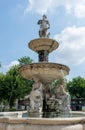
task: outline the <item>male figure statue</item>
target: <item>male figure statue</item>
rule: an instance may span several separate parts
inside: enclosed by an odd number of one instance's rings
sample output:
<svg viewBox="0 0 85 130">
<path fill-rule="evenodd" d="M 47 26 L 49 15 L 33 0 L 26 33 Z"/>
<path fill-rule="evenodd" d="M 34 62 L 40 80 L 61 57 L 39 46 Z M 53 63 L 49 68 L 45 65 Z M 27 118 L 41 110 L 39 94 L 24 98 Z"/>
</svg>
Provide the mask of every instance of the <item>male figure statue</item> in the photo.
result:
<svg viewBox="0 0 85 130">
<path fill-rule="evenodd" d="M 46 38 L 47 37 L 48 38 L 50 34 L 51 33 L 47 33 L 47 31 L 50 27 L 49 21 L 47 20 L 47 16 L 45 15 L 43 15 L 43 19 L 38 21 L 39 26 L 40 24 L 39 36 L 42 38 Z"/>
</svg>

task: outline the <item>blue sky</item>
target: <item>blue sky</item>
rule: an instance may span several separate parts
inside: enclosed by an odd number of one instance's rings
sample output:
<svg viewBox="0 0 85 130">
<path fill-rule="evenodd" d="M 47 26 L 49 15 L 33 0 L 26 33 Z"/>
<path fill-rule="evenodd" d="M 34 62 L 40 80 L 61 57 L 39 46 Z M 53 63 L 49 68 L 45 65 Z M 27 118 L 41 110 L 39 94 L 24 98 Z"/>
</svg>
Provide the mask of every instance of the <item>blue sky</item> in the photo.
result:
<svg viewBox="0 0 85 130">
<path fill-rule="evenodd" d="M 13 65 L 18 63 L 17 61 L 18 59 L 23 57 L 24 56 L 28 56 L 36 62 L 38 61 L 37 54 L 28 48 L 28 43 L 32 40 L 39 37 L 38 34 L 39 27 L 36 22 L 40 19 L 42 19 L 42 14 L 46 14 L 51 26 L 50 30 L 51 36 L 50 34 L 50 38 L 56 39 L 59 43 L 59 47 L 56 51 L 52 52 L 49 56 L 49 61 L 52 62 L 60 63 L 66 65 L 70 68 L 70 72 L 68 76 L 67 75 L 67 79 L 71 79 L 75 77 L 80 76 L 85 78 L 85 0 L 46 0 L 17 0 L 0 0 L 0 51 L 0 61 L 2 65 L 1 69 L 0 67 L 0 72 L 5 72 Z"/>
</svg>

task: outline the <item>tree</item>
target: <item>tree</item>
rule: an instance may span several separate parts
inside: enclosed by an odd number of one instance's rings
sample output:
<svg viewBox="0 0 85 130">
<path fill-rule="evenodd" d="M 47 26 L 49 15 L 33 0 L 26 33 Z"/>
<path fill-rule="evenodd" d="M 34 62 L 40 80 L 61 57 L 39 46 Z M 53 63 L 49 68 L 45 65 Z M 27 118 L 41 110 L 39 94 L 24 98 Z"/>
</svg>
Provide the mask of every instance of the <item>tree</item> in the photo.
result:
<svg viewBox="0 0 85 130">
<path fill-rule="evenodd" d="M 25 95 L 29 94 L 30 90 L 31 92 L 32 84 L 29 80 L 25 79 L 22 77 L 21 76 L 19 73 L 19 66 L 22 65 L 25 65 L 31 63 L 33 60 L 28 57 L 25 56 L 19 59 L 18 60 L 20 64 L 20 65 L 19 65 L 12 66 L 6 74 L 5 78 L 5 82 L 6 86 L 5 87 L 6 93 L 4 98 L 7 99 L 10 107 L 11 108 L 14 104 L 16 100 L 17 99 L 24 98 Z"/>
<path fill-rule="evenodd" d="M 4 90 L 5 82 L 4 84 L 5 79 L 5 75 L 1 73 L 0 74 L 0 104 L 3 100 L 4 98 L 5 88 Z"/>
<path fill-rule="evenodd" d="M 67 84 L 67 88 L 69 91 L 72 98 L 85 98 L 85 79 L 79 76 L 77 77 L 72 79 L 72 81 L 69 81 Z"/>
<path fill-rule="evenodd" d="M 25 56 L 19 59 L 18 60 L 21 66 L 24 65 L 32 63 L 33 61 L 34 60 L 30 59 L 30 57 Z"/>
<path fill-rule="evenodd" d="M 1 68 L 1 64 L 0 62 L 0 66 Z"/>
<path fill-rule="evenodd" d="M 9 71 L 6 73 L 5 82 L 6 85 L 5 88 L 6 93 L 4 98 L 8 100 L 9 106 L 11 109 L 14 104 L 17 98 L 18 99 L 25 97 L 24 96 L 28 94 L 31 90 L 32 86 L 30 82 L 31 81 L 25 80 L 27 79 L 22 78 L 18 72 L 18 66 L 15 66 L 11 67 Z"/>
<path fill-rule="evenodd" d="M 22 98 L 25 94 L 26 95 L 31 91 L 33 82 L 31 82 L 31 81 L 26 79 L 19 75 L 18 79 L 19 77 L 18 81 L 19 85 L 23 88 L 24 86 L 24 92 L 22 88 L 21 90 L 22 90 L 21 94 L 22 92 Z M 23 57 L 19 59 L 18 59 L 20 66 L 21 66 L 32 63 L 33 61 L 34 60 L 30 59 L 30 57 L 25 56 Z M 28 86 L 29 86 L 29 87 L 28 88 Z"/>
<path fill-rule="evenodd" d="M 2 73 L 0 73 L 0 107 L 1 105 L 0 110 L 1 112 L 3 108 L 3 104 L 6 103 L 6 101 L 4 100 L 6 92 L 5 89 L 5 75 Z M 4 102 L 5 103 L 3 103 L 3 102 Z"/>
<path fill-rule="evenodd" d="M 7 101 L 9 105 L 9 106 L 11 109 L 14 104 L 16 100 L 17 99 L 24 98 L 24 96 L 25 96 L 30 93 L 30 92 L 32 88 L 32 82 L 26 79 L 25 79 L 22 77 L 21 76 L 19 73 L 19 68 L 21 64 L 22 65 L 23 65 L 31 63 L 33 60 L 32 60 L 28 57 L 24 56 L 26 57 L 24 57 L 20 59 L 19 58 L 20 64 L 20 65 L 19 65 L 12 66 L 9 70 L 4 76 L 4 74 L 0 74 L 0 102 Z"/>
<path fill-rule="evenodd" d="M 10 107 L 11 108 L 14 104 L 15 100 L 17 99 L 19 95 L 17 94 L 19 93 L 17 89 L 18 89 L 18 84 L 16 80 L 18 73 L 17 68 L 18 70 L 17 66 L 12 66 L 14 67 L 11 67 L 9 71 L 6 73 L 5 78 L 5 86 L 6 84 L 5 89 L 6 93 L 4 98 L 6 98 Z"/>
</svg>

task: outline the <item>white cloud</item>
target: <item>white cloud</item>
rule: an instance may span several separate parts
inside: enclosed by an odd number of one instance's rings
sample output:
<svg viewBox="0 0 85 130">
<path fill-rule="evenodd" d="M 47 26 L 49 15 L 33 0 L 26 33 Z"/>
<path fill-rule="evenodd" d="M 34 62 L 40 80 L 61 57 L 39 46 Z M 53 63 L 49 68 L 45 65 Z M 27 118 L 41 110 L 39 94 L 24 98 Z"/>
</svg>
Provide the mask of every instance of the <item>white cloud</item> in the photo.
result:
<svg viewBox="0 0 85 130">
<path fill-rule="evenodd" d="M 74 12 L 76 14 L 74 15 L 78 17 L 81 18 L 85 17 L 85 4 L 83 5 L 84 4 L 80 4 L 76 5 Z"/>
<path fill-rule="evenodd" d="M 12 61 L 9 65 L 9 67 L 11 67 L 15 65 L 18 65 L 20 63 L 17 61 Z"/>
<path fill-rule="evenodd" d="M 17 65 L 20 63 L 17 61 L 13 61 L 8 65 L 3 65 L 2 68 L 3 68 L 5 72 L 9 70 L 12 66 Z"/>
<path fill-rule="evenodd" d="M 53 0 L 48 0 L 48 2 L 45 0 L 39 1 L 41 0 L 34 1 L 36 0 L 28 0 L 28 4 L 25 10 L 25 14 L 26 13 L 30 11 L 34 11 L 41 14 L 47 13 L 50 9 L 52 12 L 53 8 L 55 8 L 56 7 L 55 2 L 56 4 L 56 0 L 54 0 L 54 3 Z M 52 8 L 51 9 L 51 7 L 52 7 Z"/>
<path fill-rule="evenodd" d="M 36 12 L 40 14 L 44 14 L 45 12 L 45 14 L 50 11 L 50 12 L 54 10 L 56 8 L 60 6 L 66 7 L 65 8 L 67 13 L 71 13 L 75 15 L 75 16 L 79 18 L 84 17 L 85 17 L 85 0 L 79 1 L 81 0 L 47 0 L 49 1 L 44 0 L 40 1 L 40 0 L 35 1 L 37 0 L 28 0 L 28 4 L 27 7 L 26 7 L 24 12 L 26 13 L 30 11 L 32 11 Z"/>
<path fill-rule="evenodd" d="M 75 27 L 69 27 L 64 29 L 61 33 L 54 36 L 54 40 L 55 38 L 58 42 L 59 40 L 60 46 L 60 48 L 59 46 L 57 57 L 60 59 L 57 59 L 59 62 L 68 63 L 72 65 L 77 65 L 81 64 L 85 62 L 85 27 L 78 27 L 78 28 L 74 26 Z"/>
</svg>

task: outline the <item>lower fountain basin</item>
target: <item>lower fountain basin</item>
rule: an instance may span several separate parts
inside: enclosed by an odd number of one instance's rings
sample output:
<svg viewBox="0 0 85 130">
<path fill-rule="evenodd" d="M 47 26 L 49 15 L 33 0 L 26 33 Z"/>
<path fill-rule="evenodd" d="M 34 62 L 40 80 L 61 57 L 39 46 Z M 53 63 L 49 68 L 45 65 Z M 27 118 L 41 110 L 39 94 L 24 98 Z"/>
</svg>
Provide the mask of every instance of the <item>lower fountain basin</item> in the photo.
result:
<svg viewBox="0 0 85 130">
<path fill-rule="evenodd" d="M 61 78 L 69 74 L 69 70 L 71 70 L 65 65 L 60 64 L 56 63 L 41 62 L 37 63 L 34 63 L 25 65 L 21 67 L 20 67 L 19 71 L 22 76 L 27 79 L 31 79 L 35 76 L 39 77 L 40 80 L 45 83 L 46 82 L 51 82 L 56 79 L 59 78 Z M 63 75 L 62 73 L 63 70 Z"/>
<path fill-rule="evenodd" d="M 0 115 L 0 130 L 85 130 L 85 117 L 82 116 L 85 116 L 85 113 L 83 113 L 81 112 L 80 111 L 79 116 L 80 114 L 81 113 L 81 117 L 74 117 L 66 118 L 68 117 L 62 118 L 44 118 L 40 117 L 36 118 L 24 117 L 26 118 L 21 118 L 21 116 L 19 116 L 16 118 L 12 117 L 14 118 L 10 117 L 4 116 L 1 117 Z M 23 115 L 21 114 L 25 112 L 18 112 L 18 115 Z M 7 115 L 6 112 L 5 114 Z M 78 114 L 77 112 L 76 114 Z"/>
</svg>

